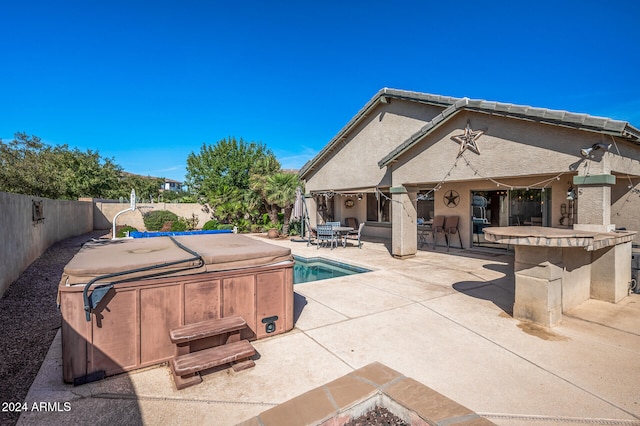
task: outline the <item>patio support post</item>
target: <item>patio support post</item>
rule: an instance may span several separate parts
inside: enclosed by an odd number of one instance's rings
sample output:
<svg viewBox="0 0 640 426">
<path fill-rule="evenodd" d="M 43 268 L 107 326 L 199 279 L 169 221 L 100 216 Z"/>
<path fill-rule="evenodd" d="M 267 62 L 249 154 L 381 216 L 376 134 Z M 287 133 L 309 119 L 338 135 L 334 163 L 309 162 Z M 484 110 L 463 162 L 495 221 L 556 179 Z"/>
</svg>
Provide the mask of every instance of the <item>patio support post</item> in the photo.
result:
<svg viewBox="0 0 640 426">
<path fill-rule="evenodd" d="M 616 181 L 616 177 L 610 174 L 610 169 L 608 165 L 608 154 L 605 154 L 599 161 L 591 160 L 587 160 L 586 167 L 581 167 L 578 171 L 578 175 L 573 177 L 573 184 L 578 187 L 577 218 L 577 222 L 572 228 L 579 230 L 601 232 L 609 232 L 615 230 L 615 225 L 611 223 L 611 186 L 615 185 Z"/>
<path fill-rule="evenodd" d="M 392 255 L 397 258 L 403 258 L 415 256 L 417 249 L 417 218 L 416 201 L 411 201 L 416 199 L 417 195 L 417 191 L 413 190 L 409 191 L 403 186 L 394 186 L 389 189 L 392 197 Z"/>
</svg>

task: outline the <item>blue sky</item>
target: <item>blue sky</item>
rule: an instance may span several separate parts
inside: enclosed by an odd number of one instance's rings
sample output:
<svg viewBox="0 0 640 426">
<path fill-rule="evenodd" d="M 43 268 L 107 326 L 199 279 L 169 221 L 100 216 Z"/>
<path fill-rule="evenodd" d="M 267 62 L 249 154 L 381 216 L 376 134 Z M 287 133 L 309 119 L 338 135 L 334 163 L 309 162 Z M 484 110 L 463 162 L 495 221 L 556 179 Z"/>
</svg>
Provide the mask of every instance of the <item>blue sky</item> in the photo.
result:
<svg viewBox="0 0 640 426">
<path fill-rule="evenodd" d="M 438 1 L 328 1 L 318 2 L 266 1 L 117 1 L 21 1 L 1 3 L 0 138 L 6 141 L 19 131 L 41 137 L 45 142 L 98 151 L 105 157 L 111 157 L 128 172 L 183 180 L 187 155 L 230 136 L 265 143 L 276 155 L 284 168 L 299 168 L 316 154 L 380 88 L 386 87 L 451 96 L 507 102 L 610 117 L 640 126 L 640 36 L 637 30 L 640 2 L 630 1 Z"/>
</svg>

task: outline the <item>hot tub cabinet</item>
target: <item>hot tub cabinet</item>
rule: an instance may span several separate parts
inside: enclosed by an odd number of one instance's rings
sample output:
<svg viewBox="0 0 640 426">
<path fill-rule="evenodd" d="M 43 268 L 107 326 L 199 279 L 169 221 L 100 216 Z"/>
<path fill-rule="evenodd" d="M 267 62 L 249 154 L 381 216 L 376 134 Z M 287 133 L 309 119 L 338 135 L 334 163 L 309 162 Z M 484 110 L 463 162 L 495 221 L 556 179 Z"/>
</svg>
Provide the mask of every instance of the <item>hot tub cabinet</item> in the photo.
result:
<svg viewBox="0 0 640 426">
<path fill-rule="evenodd" d="M 286 332 L 293 328 L 293 260 L 290 250 L 237 234 L 220 234 L 89 243 L 83 247 L 65 268 L 59 287 L 59 301 L 62 315 L 63 376 L 65 382 L 84 382 L 94 376 L 107 376 L 168 361 L 174 356 L 176 347 L 169 339 L 170 330 L 180 326 L 212 319 L 240 316 L 246 320 L 247 327 L 240 332 L 240 339 L 253 340 Z"/>
</svg>

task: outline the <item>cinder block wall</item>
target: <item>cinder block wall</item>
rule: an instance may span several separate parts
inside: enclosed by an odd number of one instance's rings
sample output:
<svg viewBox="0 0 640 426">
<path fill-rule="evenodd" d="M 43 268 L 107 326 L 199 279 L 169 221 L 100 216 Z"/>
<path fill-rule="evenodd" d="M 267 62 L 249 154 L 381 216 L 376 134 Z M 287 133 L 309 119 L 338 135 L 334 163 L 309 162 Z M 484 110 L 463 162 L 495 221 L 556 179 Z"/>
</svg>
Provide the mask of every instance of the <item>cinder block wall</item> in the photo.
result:
<svg viewBox="0 0 640 426">
<path fill-rule="evenodd" d="M 178 216 L 190 219 L 194 213 L 198 218 L 199 222 L 197 227 L 202 228 L 207 221 L 211 219 L 211 215 L 203 210 L 203 206 L 197 203 L 137 203 L 135 211 L 129 211 L 118 216 L 117 221 L 117 226 L 126 225 L 134 227 L 140 231 L 146 231 L 143 220 L 143 213 L 147 213 L 155 210 L 167 210 L 173 212 Z M 112 227 L 112 221 L 116 214 L 130 207 L 130 203 L 117 203 L 102 201 L 96 201 L 94 215 L 94 229 L 108 229 Z"/>
<path fill-rule="evenodd" d="M 80 201 L 53 200 L 39 197 L 0 192 L 0 235 L 2 239 L 0 246 L 0 297 L 7 289 L 32 262 L 36 259 L 53 243 L 74 236 L 84 234 L 93 230 L 93 203 Z M 33 200 L 42 201 L 44 221 L 33 222 Z"/>
</svg>

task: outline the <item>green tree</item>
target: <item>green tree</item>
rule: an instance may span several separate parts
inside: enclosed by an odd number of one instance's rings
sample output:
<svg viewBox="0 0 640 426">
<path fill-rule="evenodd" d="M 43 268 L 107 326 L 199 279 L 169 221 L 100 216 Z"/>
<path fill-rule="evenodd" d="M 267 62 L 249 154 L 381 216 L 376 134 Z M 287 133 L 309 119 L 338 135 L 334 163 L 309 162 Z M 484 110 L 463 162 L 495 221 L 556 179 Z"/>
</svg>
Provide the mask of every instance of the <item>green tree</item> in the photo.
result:
<svg viewBox="0 0 640 426">
<path fill-rule="evenodd" d="M 103 198 L 107 198 L 120 184 L 120 176 L 122 172 L 121 168 L 114 163 L 112 159 L 102 158 L 97 151 L 90 150 L 83 152 L 77 149 L 69 150 L 67 146 L 63 145 L 55 148 L 62 162 L 60 166 L 63 176 L 63 180 L 66 190 L 67 197 L 72 199 L 80 197 Z"/>
<path fill-rule="evenodd" d="M 210 195 L 210 207 L 213 218 L 217 219 L 219 222 L 228 224 L 233 222 L 234 219 L 242 216 L 244 207 L 243 204 L 243 192 L 238 188 L 227 186 L 223 186 Z"/>
<path fill-rule="evenodd" d="M 270 176 L 272 176 L 280 171 L 280 163 L 273 157 L 265 157 L 256 163 L 254 168 L 250 177 L 250 188 L 258 199 L 260 200 L 261 207 L 258 208 L 258 214 L 262 214 L 262 211 L 266 211 L 269 215 L 271 222 L 275 224 L 279 221 L 277 215 L 279 211 L 278 205 L 270 202 L 267 196 L 267 182 Z"/>
<path fill-rule="evenodd" d="M 214 145 L 203 144 L 198 154 L 192 152 L 187 159 L 187 169 L 186 182 L 192 194 L 198 197 L 199 202 L 206 205 L 215 217 L 228 223 L 237 218 L 255 217 L 255 199 L 247 196 L 247 192 L 251 191 L 250 177 L 258 172 L 260 165 L 266 162 L 273 168 L 277 170 L 280 166 L 274 155 L 264 144 L 255 142 L 247 142 L 242 139 L 229 138 L 221 140 Z"/>
<path fill-rule="evenodd" d="M 158 201 L 162 185 L 164 182 L 164 178 L 159 178 L 147 176 L 147 177 L 123 172 L 116 190 L 112 192 L 110 198 L 116 199 L 121 197 L 128 199 L 130 195 L 131 189 L 135 189 L 137 199 L 141 201 Z"/>
<path fill-rule="evenodd" d="M 283 233 L 288 234 L 289 228 L 289 222 L 292 210 L 296 197 L 296 190 L 300 183 L 298 176 L 294 174 L 279 172 L 267 177 L 265 190 L 267 202 L 284 210 L 284 216 Z"/>
<path fill-rule="evenodd" d="M 87 197 L 100 198 L 106 196 L 117 187 L 121 170 L 112 160 L 101 157 L 98 152 L 91 151 L 83 152 L 76 149 L 71 150 L 67 145 L 50 146 L 42 142 L 38 136 L 30 136 L 25 133 L 16 133 L 13 140 L 7 143 L 0 140 L 0 190 L 56 199 L 75 199 L 79 197 Z"/>
</svg>

